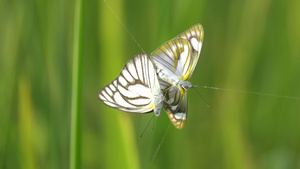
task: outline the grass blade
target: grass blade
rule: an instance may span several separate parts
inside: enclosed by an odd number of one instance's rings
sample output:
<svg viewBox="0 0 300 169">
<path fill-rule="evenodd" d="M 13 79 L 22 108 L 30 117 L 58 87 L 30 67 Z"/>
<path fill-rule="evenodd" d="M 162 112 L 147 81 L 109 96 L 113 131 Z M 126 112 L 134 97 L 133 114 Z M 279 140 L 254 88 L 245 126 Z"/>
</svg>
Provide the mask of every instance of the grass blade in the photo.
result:
<svg viewBox="0 0 300 169">
<path fill-rule="evenodd" d="M 71 111 L 71 122 L 70 153 L 70 169 L 76 169 L 80 168 L 81 162 L 80 163 L 81 156 L 80 158 L 81 140 L 81 95 L 82 87 L 81 76 L 82 62 L 81 64 L 82 56 L 82 0 L 77 0 L 75 5 L 75 9 L 74 30 L 73 56 L 73 63 L 72 78 Z"/>
</svg>

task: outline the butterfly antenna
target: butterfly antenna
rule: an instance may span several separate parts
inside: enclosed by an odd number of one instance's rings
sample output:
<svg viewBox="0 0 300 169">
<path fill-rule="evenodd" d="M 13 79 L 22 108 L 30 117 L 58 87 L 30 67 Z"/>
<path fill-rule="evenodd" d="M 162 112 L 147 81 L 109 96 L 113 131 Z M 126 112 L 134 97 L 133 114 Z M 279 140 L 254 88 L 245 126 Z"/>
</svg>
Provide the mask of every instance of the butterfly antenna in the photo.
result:
<svg viewBox="0 0 300 169">
<path fill-rule="evenodd" d="M 114 11 L 113 9 L 106 0 L 103 0 L 108 7 L 111 11 L 112 13 L 117 19 L 121 24 L 123 27 L 131 37 L 138 46 L 143 52 L 144 53 L 146 53 L 135 38 L 134 37 L 127 27 L 121 20 Z"/>
<path fill-rule="evenodd" d="M 153 120 L 154 123 L 154 116 L 155 115 L 153 115 L 147 124 L 143 131 L 139 137 L 141 139 L 143 136 L 146 130 L 149 126 L 152 120 Z M 154 129 L 154 124 L 153 125 L 153 131 Z"/>
<path fill-rule="evenodd" d="M 199 95 L 202 99 L 203 100 L 207 107 L 208 108 L 210 108 L 209 104 L 208 104 L 201 94 L 195 89 L 197 88 L 193 88 Z M 194 87 L 198 87 L 200 86 L 194 85 Z"/>
<path fill-rule="evenodd" d="M 221 90 L 221 88 L 214 87 L 206 86 L 194 85 L 194 87 L 199 87 L 209 89 L 217 90 Z"/>
</svg>

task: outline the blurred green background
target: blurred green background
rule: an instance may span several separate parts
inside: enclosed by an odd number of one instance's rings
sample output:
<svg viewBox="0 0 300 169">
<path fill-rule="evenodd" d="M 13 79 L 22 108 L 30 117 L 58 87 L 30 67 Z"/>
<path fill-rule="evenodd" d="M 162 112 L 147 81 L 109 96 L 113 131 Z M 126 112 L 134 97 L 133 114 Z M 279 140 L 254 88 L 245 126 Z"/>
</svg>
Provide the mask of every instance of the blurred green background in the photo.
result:
<svg viewBox="0 0 300 169">
<path fill-rule="evenodd" d="M 181 1 L 163 0 L 107 0 L 113 11 L 113 13 L 104 1 L 89 0 L 83 2 L 83 44 L 82 95 L 81 164 L 82 168 L 126 168 L 131 169 L 148 168 L 154 169 L 162 168 L 249 169 L 291 169 L 300 168 L 300 77 L 300 0 L 283 1 L 277 0 L 231 0 L 227 1 L 189 0 Z M 72 57 L 74 21 L 74 2 L 70 0 L 0 0 L 0 168 L 6 169 L 27 168 L 69 168 Z M 153 114 L 138 115 L 125 113 L 105 106 L 98 98 L 98 92 L 115 78 L 128 60 L 142 51 L 130 35 L 134 37 L 141 47 L 149 54 L 166 41 L 171 39 L 197 23 L 202 23 L 205 33 L 204 43 L 198 65 L 190 81 L 194 84 L 203 85 L 235 90 L 265 93 L 290 97 L 280 97 L 221 90 L 197 89 L 209 104 L 210 108 L 206 107 L 200 96 L 192 89 L 188 90 L 189 106 L 188 117 L 185 127 L 179 131 L 172 125 L 165 136 L 170 121 L 165 113 L 155 119 L 154 131 L 151 123 L 141 140 L 139 137 Z M 154 155 L 159 145 L 161 149 Z"/>
</svg>

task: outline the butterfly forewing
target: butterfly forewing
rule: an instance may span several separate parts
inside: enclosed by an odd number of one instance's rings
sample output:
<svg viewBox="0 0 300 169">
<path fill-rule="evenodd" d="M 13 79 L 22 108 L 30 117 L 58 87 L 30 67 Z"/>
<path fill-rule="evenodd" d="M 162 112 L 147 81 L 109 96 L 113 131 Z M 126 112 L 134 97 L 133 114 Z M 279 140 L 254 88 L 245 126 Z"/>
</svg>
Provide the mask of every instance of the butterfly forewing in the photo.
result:
<svg viewBox="0 0 300 169">
<path fill-rule="evenodd" d="M 204 32 L 203 28 L 201 24 L 196 24 L 184 32 L 180 34 L 173 39 L 176 39 L 181 38 L 186 39 L 192 44 L 193 50 L 194 50 L 200 54 L 203 41 L 204 37 Z"/>
<path fill-rule="evenodd" d="M 201 50 L 204 36 L 203 25 L 197 24 L 181 34 L 177 36 L 172 40 L 165 43 L 153 52 L 151 55 L 156 67 L 161 70 L 166 75 L 170 78 L 176 78 L 184 81 L 189 79 L 193 72 L 197 64 Z"/>
<path fill-rule="evenodd" d="M 192 62 L 191 66 L 191 70 L 190 77 L 193 72 L 197 64 L 202 47 L 204 36 L 204 32 L 203 28 L 201 24 L 196 24 L 181 34 L 174 38 L 176 39 L 183 38 L 183 39 L 187 39 L 191 45 L 192 49 L 191 54 L 192 52 L 191 57 Z"/>
<path fill-rule="evenodd" d="M 177 80 L 178 78 L 183 79 L 185 79 L 190 74 L 192 61 L 191 63 L 191 46 L 189 42 L 185 39 L 175 39 L 165 43 L 165 44 L 151 54 L 151 56 L 157 68 L 159 69 L 166 75 L 170 78 Z"/>
<path fill-rule="evenodd" d="M 100 91 L 99 96 L 100 100 L 105 104 L 109 106 L 126 112 L 133 113 L 146 113 L 152 111 L 155 107 L 160 105 L 155 105 L 158 100 L 163 100 L 162 96 L 163 97 L 158 80 L 154 67 L 149 57 L 145 54 L 139 54 L 126 63 L 120 74 L 113 82 L 109 84 Z"/>
</svg>

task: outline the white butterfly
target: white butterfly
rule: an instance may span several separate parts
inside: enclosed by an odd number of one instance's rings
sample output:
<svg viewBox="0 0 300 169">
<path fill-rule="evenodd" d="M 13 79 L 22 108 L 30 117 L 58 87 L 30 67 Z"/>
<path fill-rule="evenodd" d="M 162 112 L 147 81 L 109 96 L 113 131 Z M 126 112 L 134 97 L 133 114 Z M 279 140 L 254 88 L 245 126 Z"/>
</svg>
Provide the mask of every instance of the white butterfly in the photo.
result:
<svg viewBox="0 0 300 169">
<path fill-rule="evenodd" d="M 191 76 L 197 64 L 201 50 L 204 36 L 204 31 L 202 25 L 197 24 L 184 32 L 173 39 L 165 43 L 153 52 L 150 56 L 156 66 L 159 79 L 160 85 L 165 97 L 164 107 L 171 121 L 176 128 L 180 129 L 184 126 L 187 116 L 187 96 L 186 89 L 194 87 L 191 83 L 187 81 Z"/>
<path fill-rule="evenodd" d="M 148 55 L 144 54 L 138 54 L 126 63 L 126 64 L 117 78 L 101 90 L 99 94 L 99 97 L 102 102 L 108 106 L 127 112 L 132 113 L 147 113 L 153 111 L 156 116 L 160 115 L 162 107 L 163 107 L 164 99 L 159 83 L 157 75 L 154 67 Z"/>
<path fill-rule="evenodd" d="M 160 115 L 162 107 L 164 107 L 171 121 L 177 129 L 182 129 L 185 123 L 187 115 L 187 94 L 186 89 L 194 86 L 191 83 L 187 81 L 190 77 L 195 69 L 201 50 L 204 34 L 202 26 L 203 25 L 197 24 L 173 39 L 165 43 L 151 54 L 151 58 L 155 64 L 155 68 L 148 55 L 144 54 L 140 54 L 134 57 L 126 64 L 118 77 L 100 91 L 99 96 L 100 100 L 105 104 L 111 107 L 130 113 L 147 113 L 153 111 L 156 116 Z"/>
</svg>

